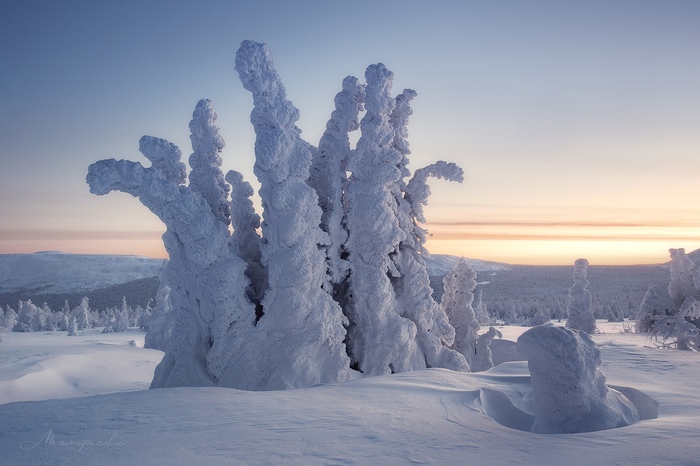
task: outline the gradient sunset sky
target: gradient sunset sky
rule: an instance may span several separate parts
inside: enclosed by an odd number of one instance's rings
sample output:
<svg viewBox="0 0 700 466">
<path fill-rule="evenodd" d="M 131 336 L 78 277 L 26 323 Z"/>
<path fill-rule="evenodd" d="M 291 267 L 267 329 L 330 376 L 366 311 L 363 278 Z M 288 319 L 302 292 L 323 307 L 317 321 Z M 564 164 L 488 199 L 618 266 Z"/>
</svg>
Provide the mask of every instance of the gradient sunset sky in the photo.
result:
<svg viewBox="0 0 700 466">
<path fill-rule="evenodd" d="M 212 99 L 225 142 L 223 170 L 237 169 L 255 186 L 252 172 L 254 135 L 249 119 L 253 101 L 234 71 L 234 54 L 243 39 L 268 43 L 291 102 L 302 112 L 298 124 L 306 141 L 317 145 L 345 75 L 363 78 L 366 66 L 380 61 L 395 73 L 394 94 L 410 87 L 418 92 L 409 129 L 412 171 L 440 159 L 459 163 L 466 172 L 463 185 L 434 180 L 426 214 L 433 237 L 428 244 L 430 252 L 525 264 L 570 264 L 581 256 L 596 264 L 659 263 L 667 260 L 669 247 L 700 249 L 700 1 L 352 1 L 62 1 L 5 1 L 0 14 L 0 253 L 25 253 L 46 250 L 164 257 L 161 222 L 128 194 L 91 195 L 85 182 L 88 164 L 103 158 L 122 158 L 149 163 L 138 151 L 138 139 L 145 134 L 165 138 L 181 147 L 185 161 L 191 152 L 188 124 L 198 99 Z"/>
</svg>

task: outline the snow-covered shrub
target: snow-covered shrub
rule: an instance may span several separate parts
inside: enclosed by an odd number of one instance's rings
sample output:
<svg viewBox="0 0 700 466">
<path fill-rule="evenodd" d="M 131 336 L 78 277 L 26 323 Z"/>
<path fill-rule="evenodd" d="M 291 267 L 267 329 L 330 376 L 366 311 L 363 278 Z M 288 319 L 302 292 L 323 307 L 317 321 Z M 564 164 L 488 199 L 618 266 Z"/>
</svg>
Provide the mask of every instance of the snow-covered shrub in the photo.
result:
<svg viewBox="0 0 700 466">
<path fill-rule="evenodd" d="M 76 316 L 71 316 L 70 319 L 68 326 L 68 336 L 77 336 L 78 334 L 78 328 L 77 321 L 75 317 Z"/>
<path fill-rule="evenodd" d="M 160 283 L 169 290 L 167 299 L 160 299 L 150 319 L 146 345 L 165 349 L 165 356 L 157 368 L 151 387 L 209 385 L 251 389 L 285 389 L 349 379 L 351 365 L 369 375 L 433 367 L 468 370 L 466 358 L 447 347 L 454 340 L 454 329 L 433 297 L 423 256 L 426 231 L 419 227 L 429 192 L 426 181 L 430 176 L 456 181 L 463 179 L 460 167 L 442 161 L 419 170 L 408 183 L 407 121 L 414 92 L 407 90 L 395 98 L 390 95 L 392 73 L 380 64 L 367 67 L 365 86 L 347 77 L 318 149 L 303 140 L 295 124 L 300 115 L 287 96 L 265 45 L 245 40 L 236 54 L 236 67 L 244 87 L 252 93 L 254 106 L 250 117 L 256 133 L 254 172 L 260 184 L 262 222 L 250 202 L 253 188 L 232 170 L 223 179 L 219 154 L 223 146 L 210 101 L 199 101 L 190 125 L 192 146 L 190 183 L 188 187 L 178 148 L 169 142 L 145 135 L 140 144 L 141 151 L 152 163 L 151 167 L 124 160 L 103 160 L 90 166 L 87 179 L 91 192 L 102 195 L 117 189 L 134 195 L 167 225 L 163 240 L 170 257 Z M 355 150 L 350 150 L 348 132 L 359 128 L 362 132 Z M 364 104 L 366 116 L 357 123 Z"/>
<path fill-rule="evenodd" d="M 517 339 L 517 351 L 527 358 L 531 379 L 535 420 L 532 431 L 539 433 L 570 433 L 594 431 L 619 427 L 629 425 L 639 420 L 637 409 L 625 396 L 607 386 L 605 376 L 600 369 L 601 361 L 601 351 L 586 332 L 548 324 L 531 328 Z"/>
<path fill-rule="evenodd" d="M 567 318 L 566 327 L 583 331 L 590 334 L 595 333 L 596 330 L 595 317 L 591 309 L 591 294 L 587 289 L 589 283 L 586 278 L 589 262 L 585 259 L 577 259 L 574 265 L 573 280 L 574 282 L 568 293 Z"/>
</svg>

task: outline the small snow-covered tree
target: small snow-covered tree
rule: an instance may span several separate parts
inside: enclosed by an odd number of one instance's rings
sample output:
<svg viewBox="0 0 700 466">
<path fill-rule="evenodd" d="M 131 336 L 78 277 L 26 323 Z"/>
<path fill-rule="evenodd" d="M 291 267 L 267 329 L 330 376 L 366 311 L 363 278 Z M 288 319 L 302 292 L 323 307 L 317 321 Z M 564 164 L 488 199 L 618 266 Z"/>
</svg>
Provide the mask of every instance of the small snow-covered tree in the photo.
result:
<svg viewBox="0 0 700 466">
<path fill-rule="evenodd" d="M 12 331 L 16 325 L 18 316 L 16 311 L 8 305 L 6 305 L 3 322 L 3 327 L 8 331 Z"/>
<path fill-rule="evenodd" d="M 90 321 L 90 312 L 89 301 L 88 297 L 83 297 L 79 306 L 78 306 L 71 311 L 71 315 L 76 318 L 77 325 L 79 330 L 84 331 L 91 328 Z"/>
<path fill-rule="evenodd" d="M 497 337 L 502 339 L 502 333 L 493 327 L 490 327 L 488 331 L 478 336 L 475 347 L 475 353 L 471 361 L 472 365 L 471 368 L 472 372 L 484 371 L 494 367 L 493 356 L 491 348 L 491 342 Z"/>
<path fill-rule="evenodd" d="M 474 360 L 476 352 L 476 344 L 480 325 L 476 318 L 472 305 L 474 298 L 473 290 L 476 286 L 476 273 L 464 258 L 460 258 L 451 271 L 447 273 L 443 279 L 444 291 L 441 300 L 441 305 L 455 330 L 455 336 L 452 348 L 464 355 L 473 371 Z"/>
<path fill-rule="evenodd" d="M 577 259 L 574 265 L 573 280 L 574 282 L 568 293 L 567 313 L 568 317 L 565 325 L 569 328 L 580 330 L 590 334 L 595 333 L 596 329 L 595 317 L 591 309 L 591 294 L 587 289 L 589 283 L 586 277 L 589 263 L 586 259 Z"/>
<path fill-rule="evenodd" d="M 700 332 L 697 327 L 700 322 L 700 290 L 697 285 L 698 279 L 698 272 L 692 261 L 686 254 L 683 248 L 669 250 L 671 257 L 670 272 L 671 280 L 666 290 L 657 286 L 650 287 L 646 293 L 640 306 L 637 316 L 637 330 L 641 332 L 648 332 L 657 340 L 662 339 L 661 347 L 675 347 L 679 349 L 697 351 L 700 344 Z"/>
<path fill-rule="evenodd" d="M 77 336 L 78 334 L 78 328 L 77 321 L 75 316 L 71 316 L 69 321 L 68 328 L 68 336 Z"/>
</svg>

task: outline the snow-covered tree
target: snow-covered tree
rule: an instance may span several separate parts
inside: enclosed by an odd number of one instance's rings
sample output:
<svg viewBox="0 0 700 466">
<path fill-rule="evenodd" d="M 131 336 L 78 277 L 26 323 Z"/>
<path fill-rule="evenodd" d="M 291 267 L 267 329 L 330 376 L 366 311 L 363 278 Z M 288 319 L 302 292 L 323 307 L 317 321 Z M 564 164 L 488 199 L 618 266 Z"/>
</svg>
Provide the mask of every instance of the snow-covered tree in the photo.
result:
<svg viewBox="0 0 700 466">
<path fill-rule="evenodd" d="M 90 321 L 90 312 L 89 301 L 88 297 L 83 297 L 79 306 L 78 306 L 71 311 L 71 315 L 76 318 L 77 325 L 79 330 L 84 331 L 91 328 Z"/>
<path fill-rule="evenodd" d="M 75 316 L 71 316 L 69 322 L 67 332 L 68 330 L 68 336 L 77 336 L 78 334 L 78 328 L 77 321 Z"/>
<path fill-rule="evenodd" d="M 474 298 L 473 290 L 476 286 L 476 273 L 464 258 L 460 258 L 452 269 L 443 279 L 444 291 L 441 300 L 441 305 L 448 317 L 450 324 L 455 328 L 455 336 L 452 348 L 464 355 L 473 371 L 474 360 L 476 352 L 476 344 L 480 325 L 476 318 L 472 305 Z"/>
<path fill-rule="evenodd" d="M 169 164 L 145 168 L 140 163 L 113 159 L 100 161 L 90 166 L 87 179 L 91 192 L 102 195 L 117 190 L 132 194 L 161 219 L 168 229 L 162 238 L 171 259 L 166 264 L 162 277 L 169 287 L 173 304 L 173 328 L 167 352 L 156 370 L 151 387 L 217 385 L 224 376 L 228 377 L 228 386 L 236 386 L 231 377 L 243 380 L 255 372 L 251 353 L 246 347 L 247 330 L 256 313 L 245 293 L 248 283 L 245 273 L 246 263 L 228 249 L 229 233 L 226 222 L 222 221 L 199 192 L 183 186 L 169 174 L 179 170 L 179 160 L 171 158 Z"/>
<path fill-rule="evenodd" d="M 587 289 L 589 283 L 586 277 L 589 263 L 587 259 L 577 259 L 574 264 L 573 280 L 574 282 L 568 293 L 567 313 L 568 317 L 565 325 L 569 328 L 580 330 L 591 334 L 595 333 L 596 329 L 595 317 L 591 309 L 591 294 Z"/>
<path fill-rule="evenodd" d="M 346 78 L 318 150 L 303 140 L 297 127 L 298 111 L 288 100 L 266 45 L 245 40 L 236 55 L 236 68 L 244 87 L 252 93 L 254 105 L 250 118 L 256 133 L 254 172 L 260 184 L 262 223 L 251 202 L 252 188 L 235 170 L 226 175 L 230 187 L 222 181 L 220 152 L 223 145 L 209 101 L 199 101 L 190 126 L 192 145 L 190 184 L 186 186 L 179 148 L 164 140 L 146 137 L 139 146 L 153 165 L 147 168 L 136 162 L 104 160 L 90 166 L 87 180 L 92 193 L 103 194 L 116 190 L 132 194 L 161 219 L 168 229 L 162 237 L 170 258 L 161 277 L 161 290 L 169 290 L 165 299 L 160 298 L 150 320 L 145 345 L 162 347 L 166 354 L 157 368 L 151 387 L 209 385 L 259 390 L 301 387 L 349 379 L 351 365 L 370 375 L 433 367 L 468 370 L 465 357 L 447 347 L 454 340 L 454 330 L 442 308 L 434 301 L 423 256 L 425 231 L 418 226 L 429 190 L 426 183 L 428 175 L 461 181 L 461 169 L 444 161 L 421 170 L 408 182 L 406 127 L 414 91 L 404 91 L 397 99 L 390 96 L 392 74 L 381 64 L 368 67 L 365 87 L 352 78 Z M 348 133 L 356 129 L 363 102 L 367 112 L 359 125 L 362 134 L 355 150 L 351 152 Z"/>
<path fill-rule="evenodd" d="M 400 316 L 397 310 L 398 305 L 388 273 L 394 273 L 395 267 L 389 256 L 407 236 L 398 223 L 396 202 L 392 188 L 403 176 L 398 166 L 404 156 L 392 146 L 395 130 L 387 119 L 395 104 L 390 92 L 393 75 L 383 64 L 369 66 L 365 72 L 366 84 L 365 115 L 361 121 L 362 134 L 352 155 L 348 159 L 347 169 L 351 172 L 346 189 L 348 239 L 346 246 L 351 264 L 350 282 L 353 299 L 352 308 L 348 309 L 350 317 L 349 333 L 351 358 L 365 374 L 376 375 L 425 368 L 425 360 L 419 352 L 415 339 L 417 329 L 413 322 Z"/>
<path fill-rule="evenodd" d="M 328 237 L 319 227 L 322 214 L 315 191 L 307 184 L 312 158 L 311 146 L 300 138 L 300 131 L 295 125 L 300 113 L 286 98 L 286 91 L 272 63 L 270 52 L 264 44 L 245 40 L 236 54 L 236 68 L 244 87 L 252 93 L 254 104 L 251 119 L 256 135 L 254 171 L 261 185 L 259 192 L 263 206 L 262 232 L 265 239 L 261 246 L 262 262 L 267 272 L 267 288 L 262 302 L 263 314 L 257 326 L 267 335 L 264 360 L 268 365 L 259 369 L 267 375 L 266 389 L 288 388 L 346 380 L 349 376 L 349 362 L 343 341 L 345 337 L 344 318 L 340 307 L 323 286 L 326 281 L 325 256 L 319 247 L 328 243 Z"/>
<path fill-rule="evenodd" d="M 16 311 L 8 305 L 6 305 L 3 321 L 2 327 L 3 327 L 8 331 L 12 331 L 16 325 L 18 316 Z"/>
<path fill-rule="evenodd" d="M 648 332 L 657 340 L 662 339 L 661 346 L 668 347 L 674 346 L 679 349 L 697 351 L 700 344 L 700 331 L 697 327 L 700 323 L 700 290 L 698 286 L 699 277 L 695 265 L 682 248 L 669 250 L 671 258 L 670 270 L 671 280 L 666 290 L 657 286 L 650 287 L 646 293 L 640 306 L 637 316 L 637 330 L 641 332 Z"/>
<path fill-rule="evenodd" d="M 348 237 L 347 223 L 343 198 L 347 180 L 345 169 L 351 151 L 349 133 L 360 128 L 359 114 L 363 109 L 363 103 L 365 98 L 364 87 L 356 77 L 348 76 L 343 80 L 342 89 L 335 97 L 335 109 L 326 125 L 326 129 L 313 156 L 313 162 L 310 170 L 309 183 L 316 191 L 322 211 L 321 227 L 329 236 L 330 241 L 327 247 L 327 254 L 329 265 L 329 273 L 332 281 L 337 284 L 342 282 L 347 276 L 349 271 L 349 264 L 345 257 L 345 243 Z"/>
<path fill-rule="evenodd" d="M 471 368 L 472 372 L 484 371 L 494 367 L 493 358 L 493 354 L 491 348 L 491 342 L 497 337 L 502 339 L 502 333 L 493 327 L 490 327 L 488 331 L 478 336 L 475 347 L 475 353 L 471 360 Z"/>
</svg>

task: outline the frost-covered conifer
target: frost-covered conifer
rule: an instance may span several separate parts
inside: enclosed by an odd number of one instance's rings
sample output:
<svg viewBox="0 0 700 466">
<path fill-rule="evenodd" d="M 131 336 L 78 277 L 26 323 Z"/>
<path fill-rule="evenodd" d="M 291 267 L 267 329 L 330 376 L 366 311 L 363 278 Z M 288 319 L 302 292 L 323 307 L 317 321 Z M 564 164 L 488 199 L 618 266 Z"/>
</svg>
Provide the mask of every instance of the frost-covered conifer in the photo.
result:
<svg viewBox="0 0 700 466">
<path fill-rule="evenodd" d="M 566 325 L 569 328 L 580 330 L 590 334 L 595 333 L 596 329 L 595 317 L 591 309 L 591 294 L 587 289 L 589 283 L 586 278 L 589 262 L 585 259 L 577 259 L 574 265 L 573 279 L 574 283 L 569 290 L 568 296 L 567 313 L 568 317 Z"/>
<path fill-rule="evenodd" d="M 460 258 L 452 269 L 443 279 L 444 292 L 441 299 L 441 305 L 455 331 L 454 343 L 450 347 L 464 355 L 473 371 L 474 359 L 476 352 L 476 345 L 480 324 L 476 319 L 472 305 L 474 297 L 473 291 L 476 286 L 476 273 L 464 258 Z"/>
<path fill-rule="evenodd" d="M 212 102 L 207 99 L 203 99 L 198 102 L 193 113 L 193 117 L 189 125 L 191 142 L 193 151 L 189 158 L 189 162 L 191 169 L 189 177 L 190 181 L 189 187 L 192 191 L 197 192 L 204 198 L 209 205 L 215 218 L 227 225 L 230 223 L 230 205 L 228 199 L 230 188 L 224 179 L 224 175 L 221 170 L 222 160 L 219 153 L 226 146 L 215 123 L 217 116 L 213 109 Z"/>
<path fill-rule="evenodd" d="M 76 318 L 77 325 L 79 330 L 84 331 L 91 328 L 90 323 L 90 312 L 89 301 L 88 297 L 83 297 L 79 306 L 78 306 L 71 311 L 71 315 Z"/>
<path fill-rule="evenodd" d="M 77 336 L 78 334 L 78 328 L 77 321 L 75 317 L 76 316 L 71 316 L 69 321 L 68 328 L 68 336 Z"/>
<path fill-rule="evenodd" d="M 668 286 L 668 292 L 676 308 L 679 309 L 688 297 L 700 295 L 699 291 L 694 280 L 694 270 L 695 266 L 691 259 L 686 254 L 684 248 L 669 249 L 671 259 L 670 270 L 671 280 Z"/>
<path fill-rule="evenodd" d="M 349 133 L 359 128 L 359 113 L 363 110 L 364 87 L 354 76 L 348 76 L 343 80 L 342 89 L 335 97 L 335 109 L 332 113 L 318 147 L 314 154 L 308 183 L 316 190 L 322 211 L 321 228 L 329 235 L 330 243 L 327 248 L 328 252 L 329 272 L 332 281 L 337 284 L 347 277 L 349 265 L 344 256 L 345 251 L 344 246 L 348 236 L 343 198 L 343 194 L 347 179 L 345 170 L 347 159 L 351 151 Z"/>
<path fill-rule="evenodd" d="M 268 282 L 262 302 L 263 314 L 256 326 L 267 336 L 260 369 L 266 379 L 260 389 L 280 389 L 307 386 L 320 383 L 343 381 L 349 377 L 349 362 L 343 341 L 345 337 L 344 317 L 339 306 L 323 286 L 326 281 L 325 256 L 318 246 L 327 244 L 329 238 L 319 227 L 322 214 L 315 191 L 307 183 L 312 159 L 311 146 L 300 138 L 300 131 L 295 125 L 300 113 L 286 97 L 286 92 L 274 67 L 270 53 L 264 44 L 244 40 L 236 55 L 236 68 L 244 87 L 252 93 L 254 104 L 251 119 L 256 135 L 254 171 L 261 185 L 259 192 L 263 206 L 262 232 L 265 240 L 261 246 L 262 262 L 266 269 Z"/>
</svg>

